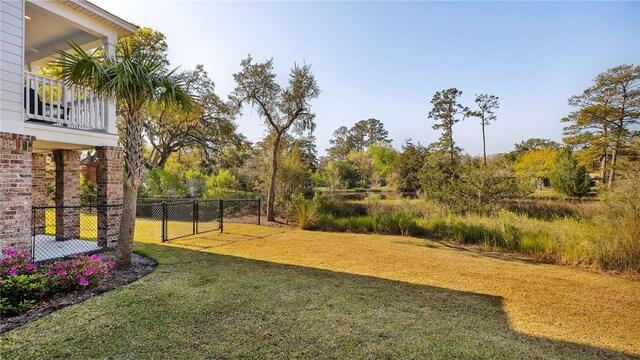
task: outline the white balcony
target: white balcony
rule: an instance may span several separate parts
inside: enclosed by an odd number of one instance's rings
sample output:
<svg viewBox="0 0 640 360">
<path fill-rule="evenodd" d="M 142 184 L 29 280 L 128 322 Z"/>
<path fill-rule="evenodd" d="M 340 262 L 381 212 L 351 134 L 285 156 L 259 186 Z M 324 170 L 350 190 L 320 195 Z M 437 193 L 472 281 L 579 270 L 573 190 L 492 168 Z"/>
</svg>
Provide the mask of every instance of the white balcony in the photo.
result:
<svg viewBox="0 0 640 360">
<path fill-rule="evenodd" d="M 24 107 L 25 121 L 33 123 L 86 131 L 107 132 L 107 125 L 108 101 L 103 97 L 97 95 L 88 89 L 74 86 L 68 86 L 56 79 L 29 72 L 24 72 Z"/>
<path fill-rule="evenodd" d="M 66 0 L 52 1 L 30 0 L 0 0 L 0 19 L 2 23 L 0 42 L 0 89 L 0 132 L 29 135 L 34 137 L 33 152 L 49 152 L 57 149 L 86 150 L 101 146 L 118 146 L 115 99 L 101 97 L 84 88 L 68 86 L 42 72 L 44 66 L 56 59 L 58 51 L 70 51 L 68 42 L 72 41 L 88 52 L 102 46 L 107 57 L 114 56 L 118 39 L 133 34 L 137 27 L 85 0 Z"/>
</svg>

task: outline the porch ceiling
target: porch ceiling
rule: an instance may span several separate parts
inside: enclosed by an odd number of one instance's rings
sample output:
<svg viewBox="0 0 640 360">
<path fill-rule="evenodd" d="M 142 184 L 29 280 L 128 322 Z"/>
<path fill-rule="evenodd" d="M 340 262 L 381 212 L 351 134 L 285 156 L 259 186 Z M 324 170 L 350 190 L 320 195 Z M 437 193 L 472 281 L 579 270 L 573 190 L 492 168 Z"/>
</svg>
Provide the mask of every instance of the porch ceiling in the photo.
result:
<svg viewBox="0 0 640 360">
<path fill-rule="evenodd" d="M 68 50 L 69 47 L 64 40 L 71 40 L 82 46 L 89 44 L 94 45 L 99 45 L 99 37 L 77 28 L 68 20 L 56 14 L 43 9 L 29 2 L 25 2 L 25 13 L 26 17 L 25 22 L 25 63 L 28 64 L 50 57 L 55 54 L 55 49 L 64 50 Z"/>
</svg>

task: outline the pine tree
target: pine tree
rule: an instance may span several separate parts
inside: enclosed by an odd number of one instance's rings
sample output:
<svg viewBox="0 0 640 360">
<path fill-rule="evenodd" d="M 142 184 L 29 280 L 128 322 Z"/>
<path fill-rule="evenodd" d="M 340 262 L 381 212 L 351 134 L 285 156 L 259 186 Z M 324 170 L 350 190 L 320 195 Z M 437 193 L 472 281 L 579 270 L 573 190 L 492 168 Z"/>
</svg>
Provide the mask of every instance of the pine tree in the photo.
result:
<svg viewBox="0 0 640 360">
<path fill-rule="evenodd" d="M 570 147 L 565 147 L 560 152 L 554 161 L 554 165 L 550 175 L 551 186 L 558 191 L 567 195 L 572 196 L 581 197 L 587 195 L 590 189 L 590 180 L 587 175 L 585 166 L 578 166 L 578 161 L 574 158 Z"/>
</svg>

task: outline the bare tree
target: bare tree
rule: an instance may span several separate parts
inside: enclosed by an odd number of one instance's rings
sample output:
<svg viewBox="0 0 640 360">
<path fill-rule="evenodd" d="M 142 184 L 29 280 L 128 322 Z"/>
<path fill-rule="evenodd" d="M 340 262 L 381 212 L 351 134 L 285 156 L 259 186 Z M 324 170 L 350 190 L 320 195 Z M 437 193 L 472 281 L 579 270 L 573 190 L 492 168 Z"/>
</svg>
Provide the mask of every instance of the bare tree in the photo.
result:
<svg viewBox="0 0 640 360">
<path fill-rule="evenodd" d="M 299 133 L 313 130 L 315 126 L 314 120 L 315 116 L 310 110 L 310 101 L 319 96 L 320 91 L 310 65 L 304 63 L 301 67 L 295 63 L 289 75 L 288 86 L 283 89 L 275 81 L 276 75 L 273 71 L 273 58 L 263 63 L 252 63 L 253 59 L 249 56 L 241 62 L 242 71 L 233 75 L 237 85 L 230 98 L 238 110 L 245 104 L 249 104 L 253 108 L 257 108 L 259 114 L 264 120 L 274 137 L 272 152 L 271 171 L 267 200 L 267 220 L 275 221 L 275 187 L 278 165 L 278 155 L 282 137 L 291 129 Z"/>
</svg>

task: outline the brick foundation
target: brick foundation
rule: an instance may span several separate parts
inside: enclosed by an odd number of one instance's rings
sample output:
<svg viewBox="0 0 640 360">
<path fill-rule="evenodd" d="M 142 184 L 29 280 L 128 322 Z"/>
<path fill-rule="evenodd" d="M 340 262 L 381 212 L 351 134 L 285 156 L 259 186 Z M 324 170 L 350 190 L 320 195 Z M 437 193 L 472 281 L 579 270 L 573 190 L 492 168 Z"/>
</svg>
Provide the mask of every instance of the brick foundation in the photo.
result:
<svg viewBox="0 0 640 360">
<path fill-rule="evenodd" d="M 97 166 L 96 169 L 97 191 L 98 219 L 98 245 L 103 246 L 114 247 L 117 243 L 120 225 L 120 221 L 122 210 L 121 206 L 111 206 L 114 205 L 122 205 L 123 201 L 123 181 L 124 177 L 123 168 L 123 153 L 121 149 L 116 147 L 96 147 Z"/>
<path fill-rule="evenodd" d="M 6 133 L 0 133 L 0 249 L 10 248 L 21 251 L 31 252 L 31 238 L 32 174 L 32 149 L 35 138 L 31 136 Z"/>
<path fill-rule="evenodd" d="M 80 182 L 79 178 L 80 170 L 80 153 L 73 150 L 54 150 L 53 155 L 56 167 L 55 201 L 56 207 L 69 206 L 80 206 Z M 66 208 L 62 209 L 56 209 L 56 240 L 61 240 L 78 239 L 80 235 L 80 213 L 79 208 Z"/>
<path fill-rule="evenodd" d="M 47 180 L 46 175 L 47 159 L 48 155 L 41 153 L 32 153 L 32 204 L 34 207 L 41 206 L 47 206 L 47 191 L 46 186 Z M 32 213 L 33 228 L 34 234 L 44 234 L 46 225 L 46 211 L 38 210 Z"/>
</svg>

